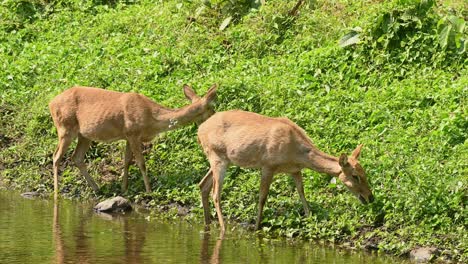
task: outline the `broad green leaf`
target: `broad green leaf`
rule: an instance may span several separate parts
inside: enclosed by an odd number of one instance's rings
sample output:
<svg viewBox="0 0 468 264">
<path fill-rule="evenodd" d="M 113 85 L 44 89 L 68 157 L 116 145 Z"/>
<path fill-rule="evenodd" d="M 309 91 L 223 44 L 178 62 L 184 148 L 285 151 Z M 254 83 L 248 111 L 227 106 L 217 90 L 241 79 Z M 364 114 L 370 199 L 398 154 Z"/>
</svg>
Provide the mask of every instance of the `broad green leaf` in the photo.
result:
<svg viewBox="0 0 468 264">
<path fill-rule="evenodd" d="M 448 19 L 453 26 L 456 31 L 461 33 L 462 32 L 463 32 L 465 24 L 465 21 L 461 18 L 451 15 L 453 16 L 449 16 Z"/>
<path fill-rule="evenodd" d="M 360 33 L 356 31 L 353 30 L 342 37 L 339 42 L 340 47 L 346 47 L 355 44 L 359 43 L 360 39 Z"/>
<path fill-rule="evenodd" d="M 452 27 L 452 26 L 453 25 L 449 24 L 445 26 L 439 34 L 439 43 L 443 49 L 444 48 L 447 46 L 448 42 L 448 38 L 449 38 Z"/>
<path fill-rule="evenodd" d="M 232 16 L 230 16 L 226 18 L 222 23 L 219 28 L 220 31 L 222 31 L 228 26 L 232 19 Z"/>
<path fill-rule="evenodd" d="M 205 9 L 205 6 L 201 6 L 198 8 L 197 9 L 195 13 L 195 18 L 197 18 L 202 14 Z"/>
</svg>

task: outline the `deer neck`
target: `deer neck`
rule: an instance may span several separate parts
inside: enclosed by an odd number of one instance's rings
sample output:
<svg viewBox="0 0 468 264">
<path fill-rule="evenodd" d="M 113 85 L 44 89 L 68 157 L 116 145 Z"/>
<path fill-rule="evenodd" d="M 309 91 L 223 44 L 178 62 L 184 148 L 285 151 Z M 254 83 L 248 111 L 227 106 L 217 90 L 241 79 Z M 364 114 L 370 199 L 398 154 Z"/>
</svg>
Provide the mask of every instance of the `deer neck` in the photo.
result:
<svg viewBox="0 0 468 264">
<path fill-rule="evenodd" d="M 339 159 L 333 156 L 327 154 L 317 149 L 313 149 L 309 152 L 308 157 L 308 168 L 312 169 L 320 173 L 325 173 L 329 175 L 336 176 L 340 174 L 342 170 L 340 165 L 338 161 Z"/>
<path fill-rule="evenodd" d="M 178 109 L 160 108 L 153 112 L 153 118 L 155 119 L 157 126 L 161 128 L 165 131 L 175 129 L 189 124 L 196 120 L 205 111 L 203 103 L 201 100 L 184 107 Z"/>
</svg>

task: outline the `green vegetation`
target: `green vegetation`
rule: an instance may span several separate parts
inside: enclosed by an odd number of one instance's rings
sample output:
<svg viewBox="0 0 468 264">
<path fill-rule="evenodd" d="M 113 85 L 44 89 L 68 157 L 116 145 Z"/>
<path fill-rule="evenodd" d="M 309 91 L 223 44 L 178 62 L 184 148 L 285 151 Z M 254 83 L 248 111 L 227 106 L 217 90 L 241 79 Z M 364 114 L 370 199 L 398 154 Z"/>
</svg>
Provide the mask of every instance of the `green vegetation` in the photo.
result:
<svg viewBox="0 0 468 264">
<path fill-rule="evenodd" d="M 306 1 L 296 16 L 289 13 L 297 1 L 270 0 L 259 9 L 251 9 L 251 1 L 102 1 L 7 1 L 2 2 L 0 10 L 0 183 L 14 188 L 50 192 L 53 188 L 51 158 L 57 139 L 46 104 L 53 96 L 76 84 L 143 93 L 163 105 L 178 107 L 186 104 L 182 91 L 182 83 L 190 83 L 201 94 L 213 83 L 220 83 L 217 110 L 244 109 L 272 116 L 286 116 L 304 128 L 319 148 L 334 155 L 353 150 L 357 144 L 364 143 L 361 159 L 377 201 L 365 207 L 340 185 L 330 184 L 330 177 L 305 170 L 305 192 L 313 210 L 311 217 L 303 216 L 302 207 L 290 177 L 280 176 L 273 183 L 264 214 L 264 232 L 269 235 L 292 236 L 336 242 L 350 241 L 358 247 L 376 247 L 381 251 L 403 256 L 414 246 L 434 245 L 441 249 L 441 257 L 463 262 L 468 261 L 468 168 L 468 116 L 467 103 L 468 89 L 466 1 L 346 1 Z M 148 146 L 146 157 L 154 192 L 146 196 L 139 170 L 134 166 L 131 171 L 129 196 L 155 206 L 175 202 L 193 207 L 192 216 L 203 220 L 197 184 L 209 167 L 196 140 L 196 125 L 161 135 Z M 253 222 L 255 218 L 259 181 L 259 171 L 232 168 L 228 173 L 223 193 L 223 207 L 228 218 L 240 222 Z M 90 173 L 102 187 L 105 197 L 119 192 L 124 147 L 122 143 L 95 145 L 87 155 Z M 87 197 L 92 194 L 77 169 L 67 161 L 61 184 L 64 197 Z"/>
</svg>

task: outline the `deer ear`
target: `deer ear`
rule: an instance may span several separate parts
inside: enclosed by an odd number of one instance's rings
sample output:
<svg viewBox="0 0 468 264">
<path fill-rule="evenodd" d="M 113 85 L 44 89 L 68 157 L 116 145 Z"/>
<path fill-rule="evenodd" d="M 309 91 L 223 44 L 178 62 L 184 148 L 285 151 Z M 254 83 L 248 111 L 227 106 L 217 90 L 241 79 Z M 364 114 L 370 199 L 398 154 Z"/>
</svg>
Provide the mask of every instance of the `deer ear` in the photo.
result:
<svg viewBox="0 0 468 264">
<path fill-rule="evenodd" d="M 184 93 L 187 99 L 193 101 L 194 99 L 198 99 L 199 98 L 196 93 L 189 85 L 185 84 L 183 87 L 184 91 Z"/>
<path fill-rule="evenodd" d="M 361 145 L 358 145 L 354 151 L 352 152 L 351 156 L 356 159 L 358 159 L 360 155 L 362 147 L 363 147 L 363 144 L 359 144 Z"/>
<path fill-rule="evenodd" d="M 205 96 L 205 97 L 208 102 L 212 102 L 215 98 L 216 100 L 217 94 L 216 95 L 217 88 L 217 84 L 213 84 L 215 85 L 212 85 Z"/>
<path fill-rule="evenodd" d="M 339 160 L 339 165 L 342 167 L 344 167 L 348 165 L 348 159 L 347 155 L 343 153 L 343 154 L 340 155 Z"/>
</svg>

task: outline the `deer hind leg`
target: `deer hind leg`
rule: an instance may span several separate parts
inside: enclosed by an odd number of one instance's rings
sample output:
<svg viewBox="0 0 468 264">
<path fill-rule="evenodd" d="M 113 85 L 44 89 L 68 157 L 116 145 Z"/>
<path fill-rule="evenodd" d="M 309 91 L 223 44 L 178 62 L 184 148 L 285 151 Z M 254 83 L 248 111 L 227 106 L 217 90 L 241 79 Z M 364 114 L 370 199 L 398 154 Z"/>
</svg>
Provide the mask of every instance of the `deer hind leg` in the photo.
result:
<svg viewBox="0 0 468 264">
<path fill-rule="evenodd" d="M 213 184 L 213 174 L 211 168 L 199 184 L 199 186 L 201 190 L 202 202 L 204 211 L 205 225 L 209 225 L 211 221 L 211 215 L 209 205 L 209 197 Z"/>
<path fill-rule="evenodd" d="M 69 133 L 63 132 L 65 131 L 60 131 L 58 130 L 59 137 L 59 141 L 55 151 L 53 155 L 53 163 L 54 185 L 54 198 L 57 199 L 58 197 L 58 188 L 59 178 L 58 180 L 59 169 L 60 163 L 63 157 L 70 145 L 73 139 L 73 136 Z"/>
<path fill-rule="evenodd" d="M 142 142 L 138 140 L 130 138 L 128 140 L 131 150 L 132 151 L 135 158 L 137 164 L 142 174 L 145 186 L 146 192 L 150 194 L 151 190 L 149 179 L 147 175 L 147 170 L 145 164 L 144 158 L 142 152 Z"/>
<path fill-rule="evenodd" d="M 122 178 L 122 193 L 124 193 L 127 191 L 128 187 L 128 174 L 129 166 L 132 160 L 133 156 L 132 150 L 131 149 L 130 144 L 127 140 L 126 145 L 126 147 L 124 159 L 124 166 Z"/>
<path fill-rule="evenodd" d="M 258 213 L 256 223 L 255 230 L 258 230 L 260 228 L 263 212 L 263 208 L 266 202 L 269 190 L 270 187 L 272 182 L 273 176 L 274 174 L 272 170 L 268 168 L 262 168 L 262 173 L 260 187 L 259 201 L 258 208 Z"/>
<path fill-rule="evenodd" d="M 72 156 L 73 161 L 80 171 L 80 172 L 84 177 L 89 185 L 95 192 L 99 192 L 99 187 L 88 173 L 86 165 L 84 161 L 85 155 L 91 144 L 91 140 L 87 139 L 80 135 L 78 135 L 78 142 L 74 152 Z"/>
<path fill-rule="evenodd" d="M 303 205 L 305 214 L 308 215 L 310 214 L 310 209 L 307 201 L 305 198 L 303 184 L 303 180 L 301 172 L 299 172 L 291 174 L 295 182 L 296 187 L 302 203 Z"/>
<path fill-rule="evenodd" d="M 222 237 L 225 231 L 225 226 L 224 222 L 220 203 L 221 201 L 221 194 L 223 182 L 225 174 L 227 167 L 228 164 L 222 161 L 216 160 L 218 161 L 211 162 L 210 160 L 211 165 L 211 169 L 213 176 L 212 175 L 213 187 L 213 191 L 212 196 L 213 200 L 216 210 L 221 231 L 221 235 Z"/>
</svg>

